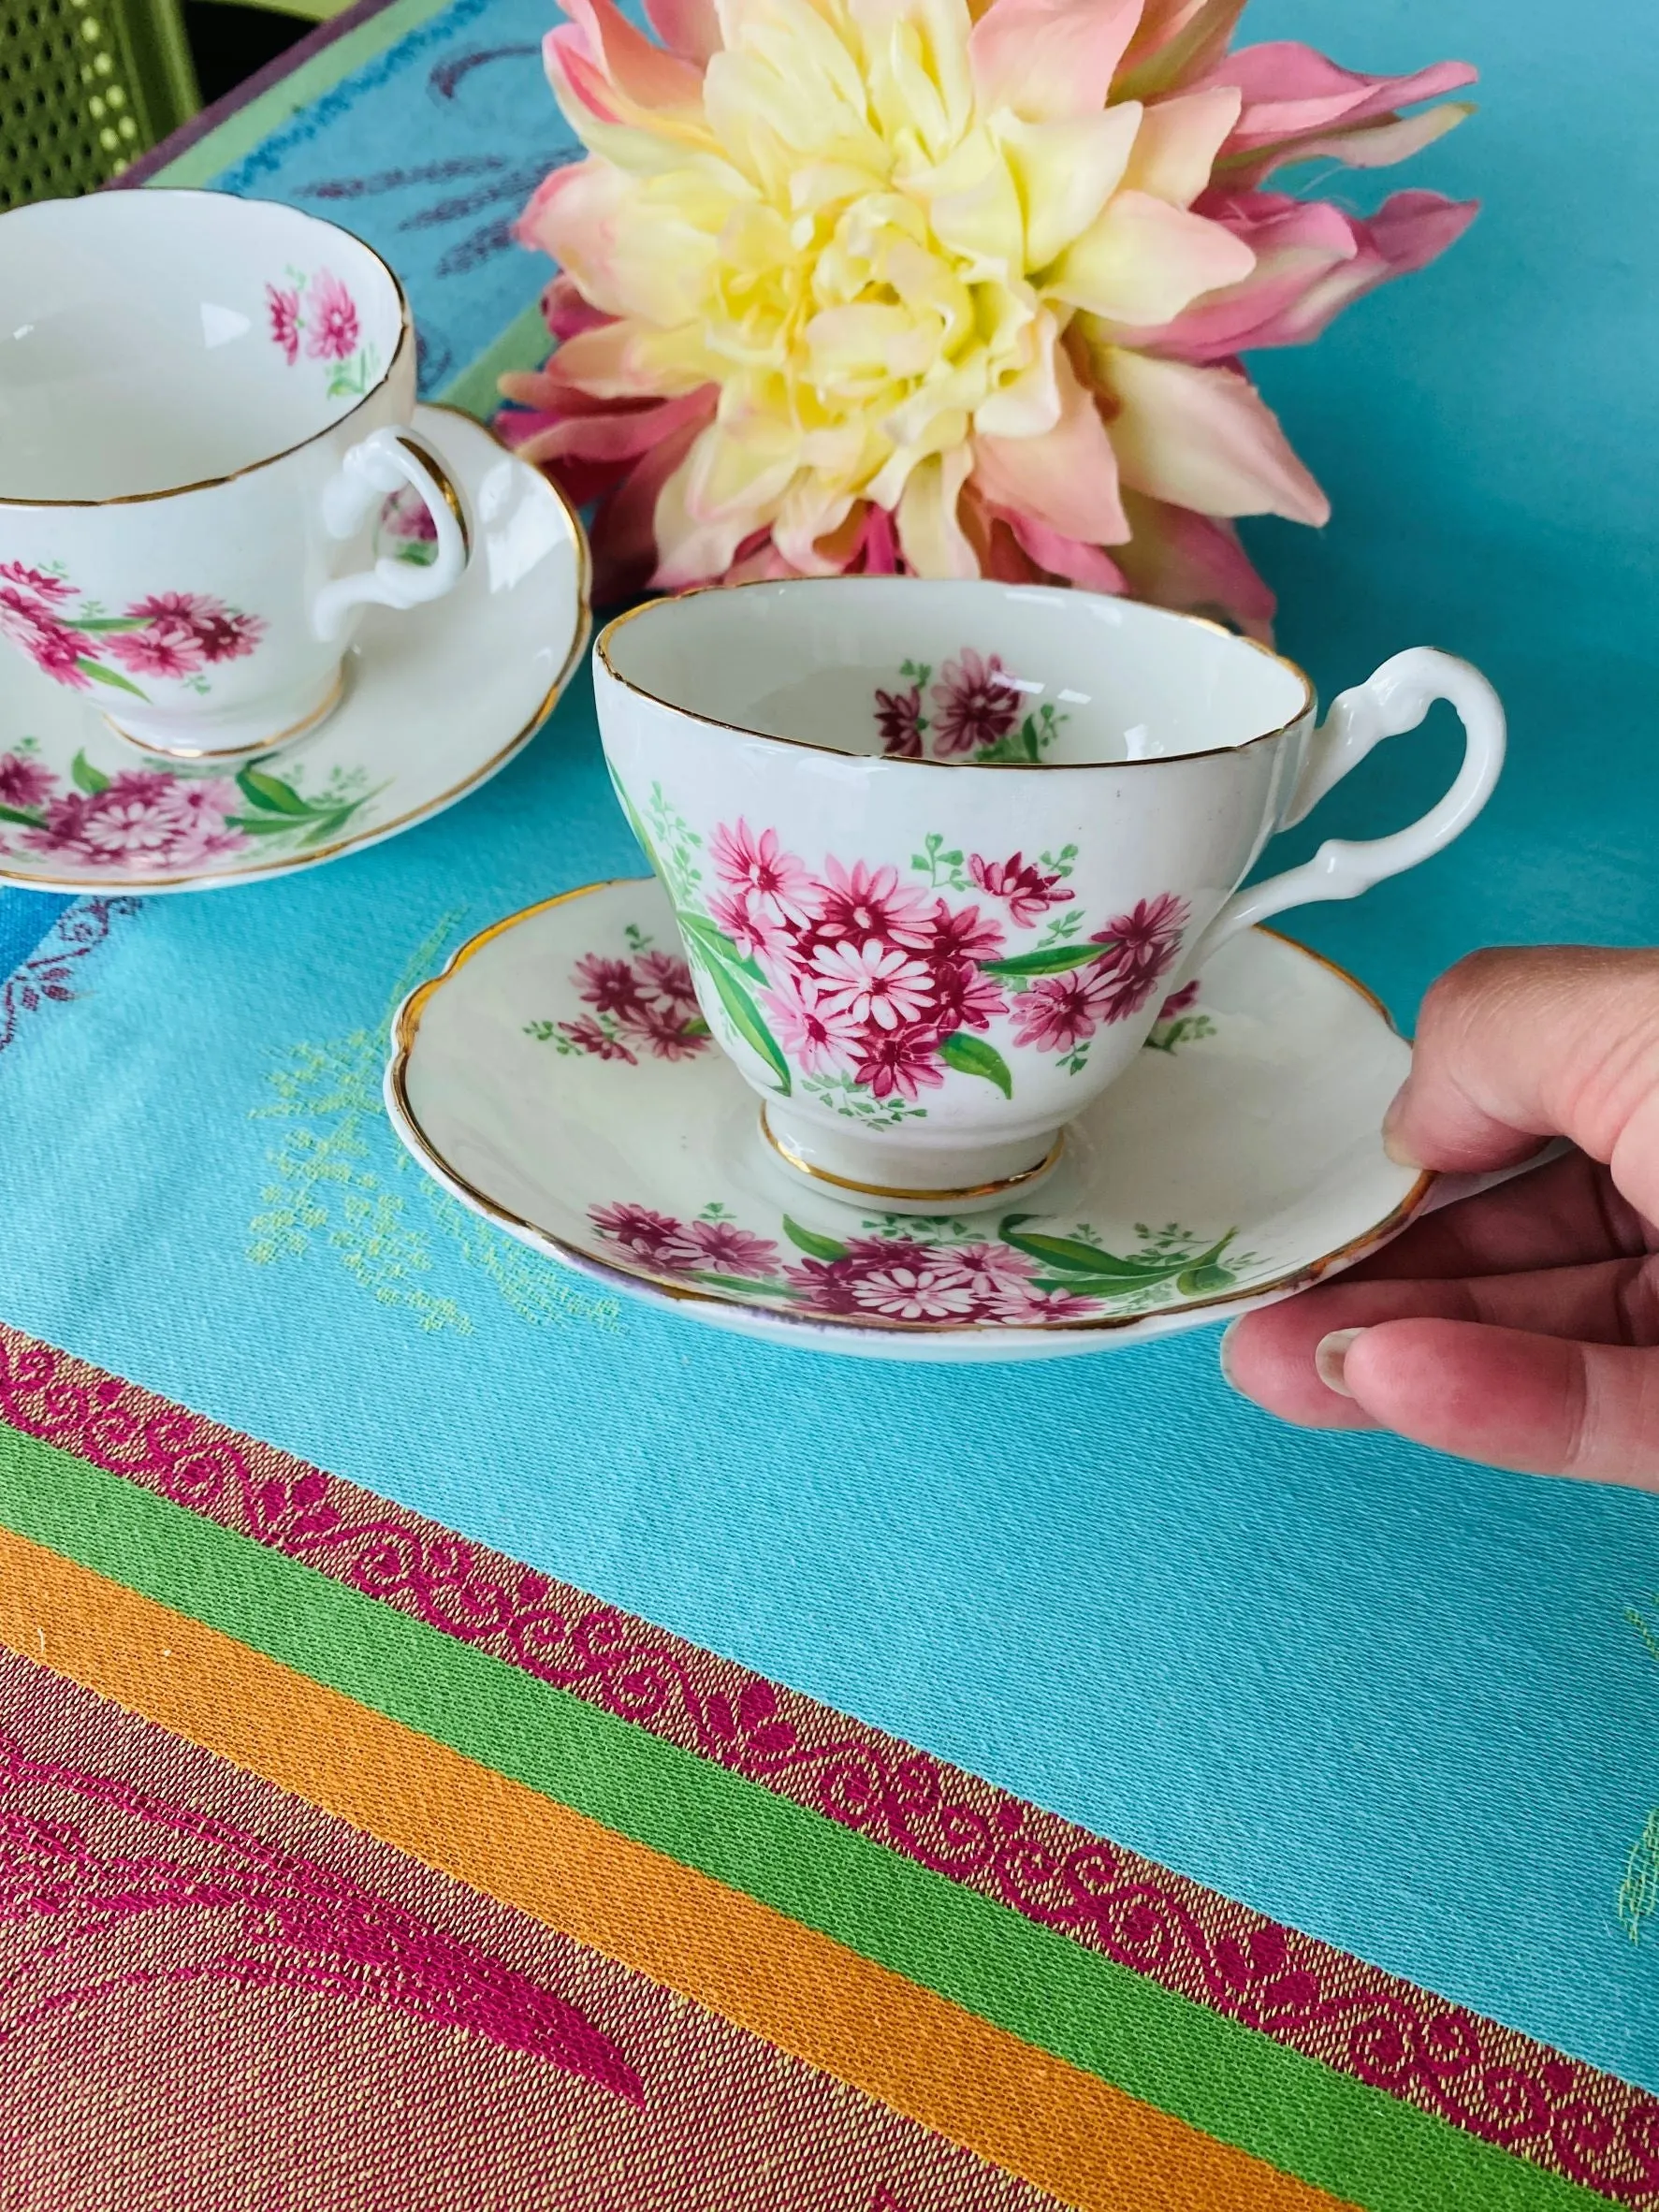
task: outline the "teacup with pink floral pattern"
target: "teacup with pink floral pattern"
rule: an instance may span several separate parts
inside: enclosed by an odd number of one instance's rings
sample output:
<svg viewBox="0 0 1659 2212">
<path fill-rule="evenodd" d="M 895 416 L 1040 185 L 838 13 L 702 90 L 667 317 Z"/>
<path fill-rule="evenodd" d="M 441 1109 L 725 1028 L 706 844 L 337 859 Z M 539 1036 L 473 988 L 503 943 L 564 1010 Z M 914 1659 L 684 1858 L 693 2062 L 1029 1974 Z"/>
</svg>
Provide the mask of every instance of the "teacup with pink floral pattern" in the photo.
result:
<svg viewBox="0 0 1659 2212">
<path fill-rule="evenodd" d="M 1503 716 L 1490 687 L 1467 665 L 1421 648 L 1396 657 L 1316 724 L 1311 686 L 1293 663 L 1207 622 L 1082 592 L 870 576 L 761 584 L 656 602 L 612 624 L 594 648 L 600 724 L 617 793 L 675 909 L 703 1021 L 763 1099 L 762 1133 L 791 1169 L 902 1208 L 994 1198 L 1049 1171 L 1066 1125 L 1132 1061 L 1164 1011 L 1174 1016 L 1205 954 L 1236 930 L 1306 899 L 1347 895 L 1440 850 L 1479 811 L 1503 761 Z M 1449 793 L 1415 826 L 1370 845 L 1327 845 L 1313 864 L 1238 892 L 1269 837 L 1304 812 L 1381 736 L 1415 727 L 1438 696 L 1453 701 L 1468 733 L 1464 765 Z"/>
<path fill-rule="evenodd" d="M 415 400 L 414 335 L 397 278 L 361 240 L 293 209 L 211 193 L 170 191 L 34 203 L 0 217 L 0 294 L 8 308 L 0 334 L 0 642 L 151 750 L 185 760 L 253 755 L 315 724 L 342 693 L 344 655 L 365 604 L 410 607 L 450 590 L 467 563 L 467 525 L 451 476 L 410 430 Z"/>
</svg>

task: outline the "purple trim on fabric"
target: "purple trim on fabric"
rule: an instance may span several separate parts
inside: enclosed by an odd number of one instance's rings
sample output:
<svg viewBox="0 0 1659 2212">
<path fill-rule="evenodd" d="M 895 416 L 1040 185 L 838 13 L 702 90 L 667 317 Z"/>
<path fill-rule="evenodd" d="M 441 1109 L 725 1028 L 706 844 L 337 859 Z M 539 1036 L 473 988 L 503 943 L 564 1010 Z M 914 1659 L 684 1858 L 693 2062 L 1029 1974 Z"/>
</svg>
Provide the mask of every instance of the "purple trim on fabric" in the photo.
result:
<svg viewBox="0 0 1659 2212">
<path fill-rule="evenodd" d="M 359 26 L 392 4 L 392 0 L 357 0 L 355 5 L 314 29 L 219 100 L 199 112 L 131 166 L 105 190 L 139 187 L 242 109 L 346 33 Z"/>
</svg>

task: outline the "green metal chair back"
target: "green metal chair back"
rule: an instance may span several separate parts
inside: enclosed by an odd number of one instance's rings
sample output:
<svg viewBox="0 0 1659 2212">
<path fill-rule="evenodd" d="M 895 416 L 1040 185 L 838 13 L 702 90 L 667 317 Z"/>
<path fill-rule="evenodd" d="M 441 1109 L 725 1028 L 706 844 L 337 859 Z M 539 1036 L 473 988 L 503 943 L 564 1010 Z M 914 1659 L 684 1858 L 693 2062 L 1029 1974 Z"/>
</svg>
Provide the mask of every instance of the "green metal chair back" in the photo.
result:
<svg viewBox="0 0 1659 2212">
<path fill-rule="evenodd" d="M 0 210 L 48 196 L 75 195 L 108 182 L 198 109 L 199 95 L 177 0 L 0 0 Z"/>
</svg>

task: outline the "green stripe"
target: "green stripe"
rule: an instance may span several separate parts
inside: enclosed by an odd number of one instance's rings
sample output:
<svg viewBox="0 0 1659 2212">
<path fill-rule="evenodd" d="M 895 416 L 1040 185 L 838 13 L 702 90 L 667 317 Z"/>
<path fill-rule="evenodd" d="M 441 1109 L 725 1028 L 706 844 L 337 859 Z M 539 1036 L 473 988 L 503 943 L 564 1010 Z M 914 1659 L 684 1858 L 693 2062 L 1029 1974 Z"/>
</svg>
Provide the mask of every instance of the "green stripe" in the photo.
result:
<svg viewBox="0 0 1659 2212">
<path fill-rule="evenodd" d="M 551 341 L 539 303 L 527 308 L 500 336 L 444 389 L 444 400 L 488 423 L 502 404 L 497 379 L 504 372 L 540 368 L 551 349 Z"/>
<path fill-rule="evenodd" d="M 189 186 L 207 184 L 356 69 L 451 4 L 451 0 L 395 0 L 388 7 L 336 39 L 233 114 L 147 181 L 151 185 Z"/>
<path fill-rule="evenodd" d="M 1450 2207 L 1541 2212 L 1605 2205 L 1607 2201 L 1181 1997 L 913 1861 L 270 1550 L 57 1448 L 0 1426 L 0 1520 L 18 1533 L 211 1627 L 404 1724 L 775 1909 L 1139 2098 L 1372 2212 L 1448 2212 Z"/>
</svg>

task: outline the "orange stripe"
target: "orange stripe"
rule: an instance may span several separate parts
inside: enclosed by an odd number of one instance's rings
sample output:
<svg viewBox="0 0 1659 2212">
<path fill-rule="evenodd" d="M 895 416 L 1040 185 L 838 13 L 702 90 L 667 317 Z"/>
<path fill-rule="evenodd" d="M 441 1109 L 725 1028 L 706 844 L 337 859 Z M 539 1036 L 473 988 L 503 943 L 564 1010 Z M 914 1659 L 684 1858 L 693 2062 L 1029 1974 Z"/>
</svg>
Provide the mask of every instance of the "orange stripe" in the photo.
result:
<svg viewBox="0 0 1659 2212">
<path fill-rule="evenodd" d="M 1332 2212 L 1339 2201 L 1056 2059 L 743 1894 L 618 1834 L 210 1628 L 0 1528 L 0 1641 L 105 1696 L 668 1986 L 1087 2212 Z"/>
</svg>

